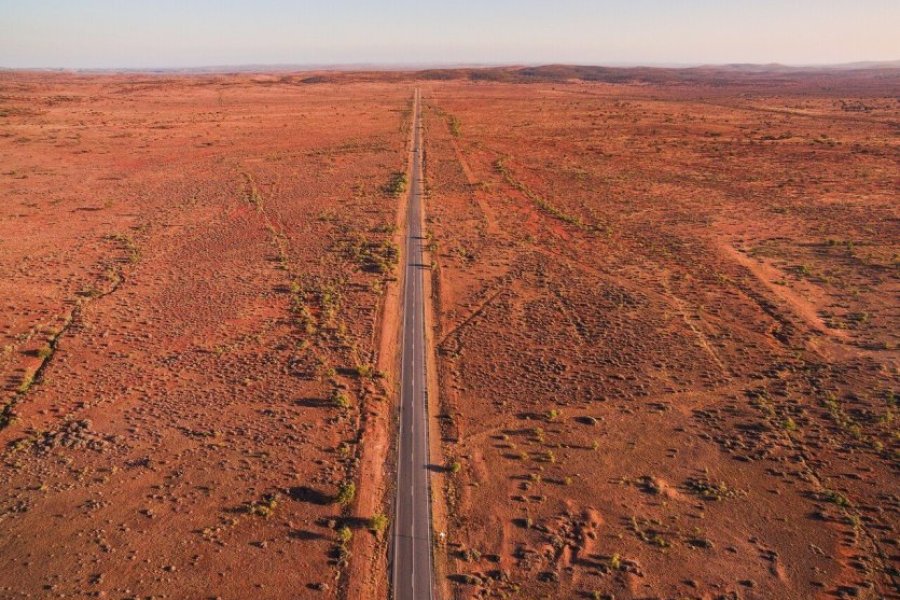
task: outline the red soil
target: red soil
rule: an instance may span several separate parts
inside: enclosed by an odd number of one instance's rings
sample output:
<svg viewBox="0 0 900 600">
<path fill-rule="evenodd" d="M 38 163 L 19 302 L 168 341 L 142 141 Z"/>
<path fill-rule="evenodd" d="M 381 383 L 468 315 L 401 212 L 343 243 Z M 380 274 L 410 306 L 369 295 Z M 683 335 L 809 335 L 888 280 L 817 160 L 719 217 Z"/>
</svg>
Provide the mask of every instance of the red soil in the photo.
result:
<svg viewBox="0 0 900 600">
<path fill-rule="evenodd" d="M 393 278 L 400 198 L 386 188 L 407 163 L 409 102 L 414 84 L 425 92 L 428 224 L 433 272 L 437 455 L 461 465 L 458 473 L 435 474 L 436 527 L 449 535 L 438 551 L 439 580 L 448 598 L 773 598 L 898 597 L 898 371 L 898 82 L 895 71 L 817 73 L 550 68 L 410 73 L 162 76 L 0 73 L 0 376 L 0 597 L 226 598 L 385 598 L 386 536 L 370 531 L 370 517 L 391 513 L 391 418 L 395 397 L 397 282 Z M 350 482 L 358 493 L 344 505 L 334 502 Z"/>
<path fill-rule="evenodd" d="M 0 79 L 0 194 L 0 294 L 4 298 L 0 368 L 4 380 L 0 509 L 0 596 L 226 598 L 338 597 L 349 576 L 334 530 L 346 523 L 375 556 L 384 556 L 384 544 L 366 529 L 370 513 L 332 503 L 342 482 L 359 482 L 360 442 L 366 437 L 368 407 L 381 404 L 387 392 L 377 378 L 353 372 L 375 365 L 380 307 L 388 276 L 369 257 L 386 258 L 398 201 L 381 190 L 393 173 L 404 169 L 409 87 L 379 84 L 302 86 L 271 83 L 270 78 L 81 77 L 13 74 Z M 329 402 L 334 389 L 343 389 L 350 406 L 341 410 Z M 377 510 L 385 490 L 371 489 Z"/>
<path fill-rule="evenodd" d="M 897 487 L 898 247 L 897 77 L 861 94 L 851 83 L 823 91 L 814 80 L 740 86 L 443 84 L 426 90 L 430 226 L 437 244 L 434 284 L 438 292 L 438 346 L 444 454 L 463 468 L 443 481 L 450 520 L 446 556 L 452 597 L 778 598 L 885 597 L 896 593 L 898 509 Z"/>
</svg>

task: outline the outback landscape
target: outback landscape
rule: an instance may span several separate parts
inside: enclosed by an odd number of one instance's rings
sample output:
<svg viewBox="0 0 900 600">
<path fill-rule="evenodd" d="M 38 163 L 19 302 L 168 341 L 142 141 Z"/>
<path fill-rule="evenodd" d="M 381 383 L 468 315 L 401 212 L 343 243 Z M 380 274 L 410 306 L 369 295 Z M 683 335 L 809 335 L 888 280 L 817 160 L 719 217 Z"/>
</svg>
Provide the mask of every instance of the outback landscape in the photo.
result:
<svg viewBox="0 0 900 600">
<path fill-rule="evenodd" d="M 395 266 L 396 172 L 404 172 L 410 93 L 396 86 L 290 88 L 271 79 L 5 77 L 2 82 L 3 208 L 2 218 L 3 352 L 3 486 L 0 504 L 0 597 L 266 598 L 305 595 L 330 598 L 346 585 L 347 521 L 361 474 L 359 445 L 367 416 L 386 395 L 373 363 L 384 288 Z"/>
<path fill-rule="evenodd" d="M 442 448 L 458 472 L 442 482 L 448 517 L 447 573 L 464 597 L 707 598 L 897 597 L 897 426 L 898 212 L 897 79 L 772 79 L 763 81 L 719 80 L 712 85 L 453 85 L 431 91 L 427 124 L 430 233 L 434 236 Z"/>
<path fill-rule="evenodd" d="M 424 71 L 195 74 L 0 71 L 0 378 L 0 598 L 388 598 L 396 482 L 403 272 L 416 108 L 421 112 L 430 462 L 435 598 L 474 598 L 900 598 L 900 436 L 897 394 L 900 370 L 900 69 L 807 70 L 775 68 L 623 69 L 553 66 L 537 68 L 435 69 Z"/>
</svg>

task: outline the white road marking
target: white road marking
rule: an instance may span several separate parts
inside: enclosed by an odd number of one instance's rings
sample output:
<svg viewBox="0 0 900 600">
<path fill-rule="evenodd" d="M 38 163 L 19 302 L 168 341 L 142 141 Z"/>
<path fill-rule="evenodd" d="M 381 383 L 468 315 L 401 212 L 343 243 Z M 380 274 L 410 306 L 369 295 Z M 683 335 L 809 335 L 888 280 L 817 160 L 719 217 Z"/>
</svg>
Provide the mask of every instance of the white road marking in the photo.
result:
<svg viewBox="0 0 900 600">
<path fill-rule="evenodd" d="M 425 348 L 417 341 L 421 335 L 424 344 L 424 275 L 422 269 L 424 246 L 420 238 L 422 234 L 422 136 L 420 94 L 416 89 L 415 99 L 414 128 L 412 132 L 412 185 L 408 198 L 405 280 L 403 296 L 403 327 L 401 338 L 403 346 L 401 365 L 401 392 L 398 460 L 396 517 L 393 559 L 394 596 L 399 599 L 422 600 L 434 598 L 433 585 L 430 510 L 428 486 L 427 458 L 428 454 L 427 377 L 423 370 L 427 361 L 417 361 L 416 354 Z M 427 591 L 417 588 L 416 574 L 423 571 L 415 564 L 423 558 L 428 572 Z M 401 577 L 400 568 L 409 568 L 411 594 L 398 587 Z M 399 521 L 401 513 L 400 505 L 401 483 L 408 484 L 409 505 L 402 508 L 404 522 Z M 423 540 L 417 540 L 417 522 L 421 518 L 427 519 Z M 418 556 L 415 547 L 419 541 L 425 541 L 427 551 Z M 420 491 L 419 482 L 425 482 L 425 491 Z M 424 429 L 416 426 L 419 420 L 424 421 Z M 409 532 L 408 536 L 401 535 L 401 528 Z"/>
</svg>

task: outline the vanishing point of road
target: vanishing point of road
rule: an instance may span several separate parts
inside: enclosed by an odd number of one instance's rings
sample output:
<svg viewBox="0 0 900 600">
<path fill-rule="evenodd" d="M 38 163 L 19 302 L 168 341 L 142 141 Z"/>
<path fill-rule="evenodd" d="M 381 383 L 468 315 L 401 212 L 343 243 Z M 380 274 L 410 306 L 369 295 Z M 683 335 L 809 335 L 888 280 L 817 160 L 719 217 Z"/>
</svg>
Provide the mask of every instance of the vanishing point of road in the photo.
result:
<svg viewBox="0 0 900 600">
<path fill-rule="evenodd" d="M 414 100 L 412 163 L 407 212 L 406 261 L 403 296 L 400 412 L 395 517 L 393 532 L 392 571 L 393 600 L 430 600 L 434 598 L 432 559 L 432 533 L 429 472 L 429 458 L 426 359 L 424 276 L 427 267 L 424 263 L 422 224 L 422 175 L 423 163 L 420 95 L 417 89 Z"/>
</svg>

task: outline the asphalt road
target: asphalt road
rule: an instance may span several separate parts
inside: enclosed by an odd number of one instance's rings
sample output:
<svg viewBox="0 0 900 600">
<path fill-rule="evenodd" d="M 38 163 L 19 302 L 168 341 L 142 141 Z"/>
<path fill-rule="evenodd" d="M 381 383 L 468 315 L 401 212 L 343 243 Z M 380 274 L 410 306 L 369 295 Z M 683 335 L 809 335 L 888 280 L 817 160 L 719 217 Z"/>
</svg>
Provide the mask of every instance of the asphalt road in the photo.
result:
<svg viewBox="0 0 900 600">
<path fill-rule="evenodd" d="M 428 425 L 423 283 L 426 270 L 423 257 L 422 212 L 422 136 L 419 93 L 417 89 L 415 98 L 414 119 L 413 169 L 409 187 L 403 308 L 400 412 L 396 498 L 392 560 L 392 587 L 394 600 L 427 600 L 433 598 L 432 541 L 429 476 Z"/>
</svg>

